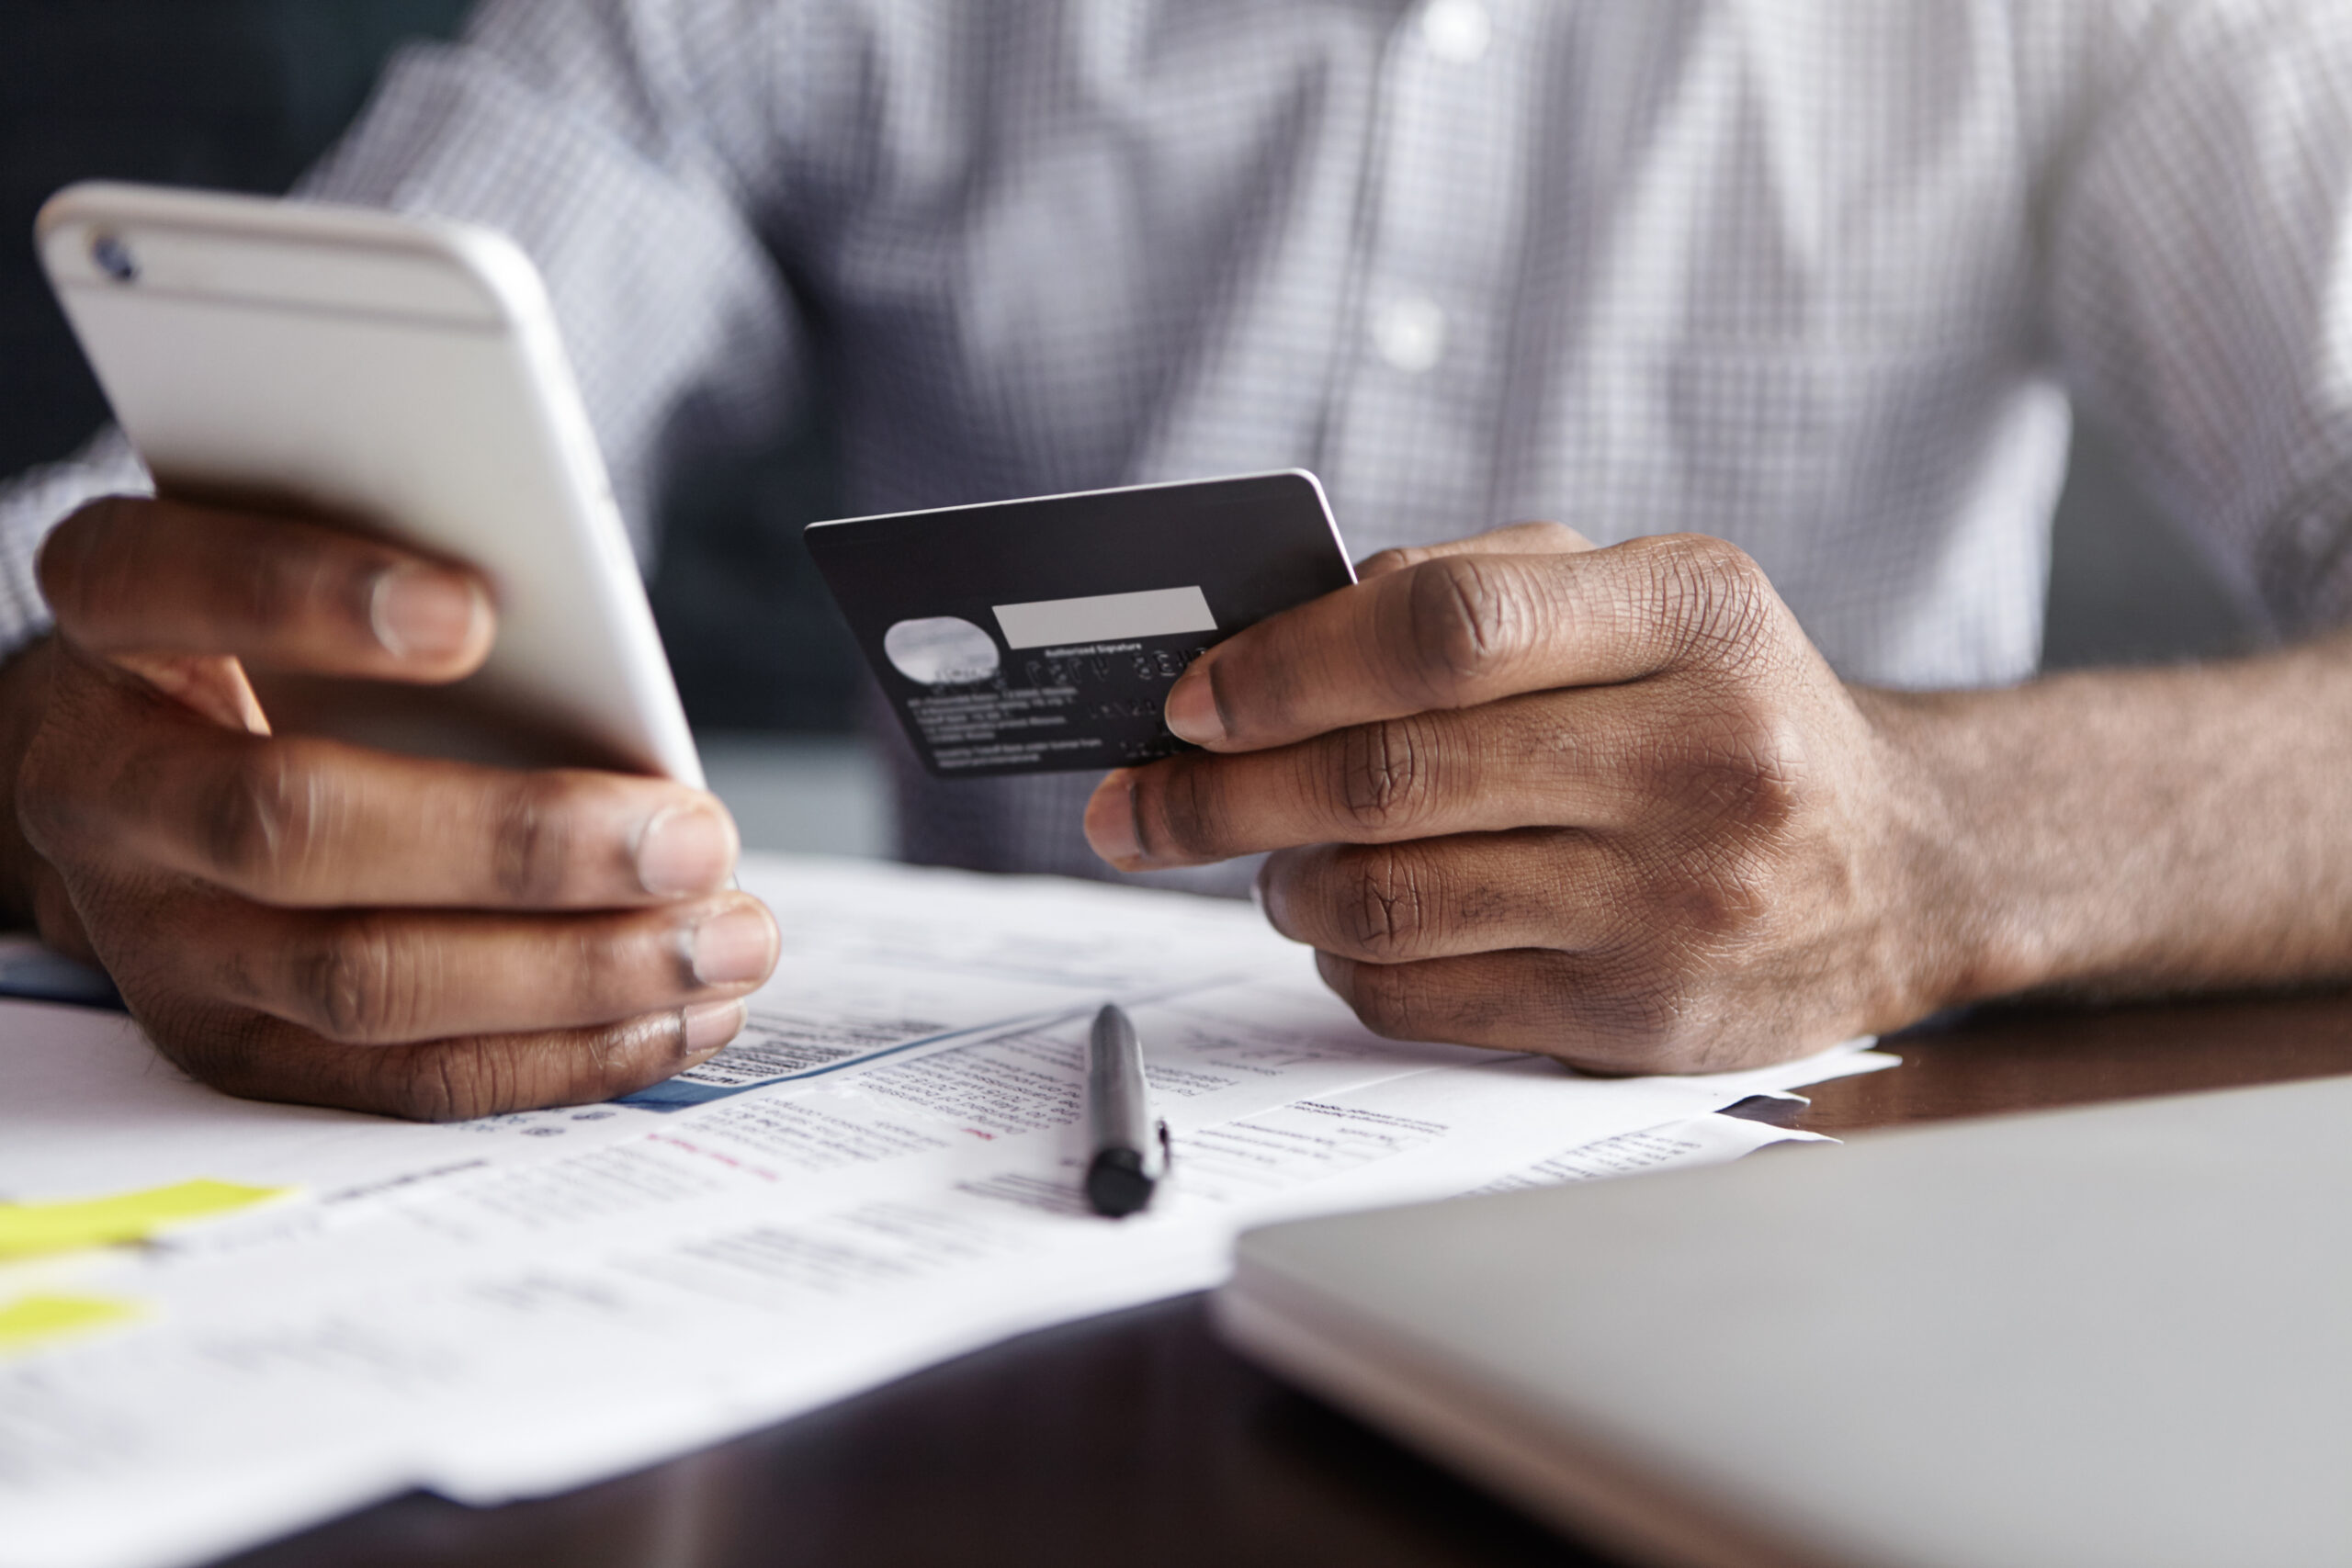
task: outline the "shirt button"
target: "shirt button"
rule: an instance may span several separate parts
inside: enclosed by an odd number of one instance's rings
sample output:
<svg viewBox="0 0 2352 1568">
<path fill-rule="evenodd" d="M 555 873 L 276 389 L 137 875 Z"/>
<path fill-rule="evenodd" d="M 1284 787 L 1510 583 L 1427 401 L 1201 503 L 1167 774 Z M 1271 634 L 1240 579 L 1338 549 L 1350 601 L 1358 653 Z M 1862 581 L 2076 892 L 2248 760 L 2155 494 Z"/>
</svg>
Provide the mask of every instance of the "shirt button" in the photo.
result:
<svg viewBox="0 0 2352 1568">
<path fill-rule="evenodd" d="M 1490 44 L 1492 29 L 1490 15 L 1481 0 L 1429 0 L 1421 14 L 1419 26 L 1423 43 L 1438 59 L 1455 63 L 1472 63 L 1483 57 Z"/>
<path fill-rule="evenodd" d="M 1386 364 L 1402 372 L 1418 375 L 1435 367 L 1443 352 L 1446 325 L 1445 314 L 1437 304 L 1421 297 L 1408 297 L 1392 301 L 1376 311 L 1371 326 L 1375 347 Z"/>
</svg>

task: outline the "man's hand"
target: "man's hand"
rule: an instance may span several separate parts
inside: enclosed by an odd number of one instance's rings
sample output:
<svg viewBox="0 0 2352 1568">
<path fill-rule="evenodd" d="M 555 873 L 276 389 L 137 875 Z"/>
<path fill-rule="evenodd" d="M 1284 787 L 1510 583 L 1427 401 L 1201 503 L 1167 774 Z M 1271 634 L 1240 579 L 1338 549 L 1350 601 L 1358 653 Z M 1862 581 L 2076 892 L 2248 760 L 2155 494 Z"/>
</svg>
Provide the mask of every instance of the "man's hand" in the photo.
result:
<svg viewBox="0 0 2352 1568">
<path fill-rule="evenodd" d="M 58 615 L 58 634 L 12 664 L 0 704 L 17 771 L 16 891 L 51 942 L 102 962 L 160 1049 L 197 1077 L 233 1093 L 439 1119 L 607 1098 L 658 1081 L 716 1052 L 741 1026 L 743 997 L 774 968 L 778 936 L 764 907 L 728 887 L 738 847 L 732 821 L 714 796 L 665 781 L 582 771 L 516 772 L 400 757 L 318 739 L 271 736 L 245 667 L 429 684 L 457 680 L 481 665 L 495 633 L 491 597 L 470 573 L 370 540 L 300 523 L 139 500 L 96 502 L 61 526 L 42 552 L 41 584 Z"/>
<path fill-rule="evenodd" d="M 1916 899 L 1917 846 L 1928 834 L 1898 752 L 1822 660 L 1754 563 L 1734 547 L 1702 536 L 1652 537 L 1598 551 L 1565 527 L 1530 524 L 1450 547 L 1374 557 L 1361 583 L 1239 633 L 1198 660 L 1168 697 L 1170 728 L 1208 750 L 1109 775 L 1089 806 L 1086 829 L 1096 852 L 1124 869 L 1180 865 L 1273 850 L 1259 882 L 1268 916 L 1283 933 L 1317 948 L 1322 975 L 1369 1026 L 1384 1034 L 1544 1052 L 1593 1070 L 1717 1071 L 1787 1056 L 1914 1018 L 1933 1006 L 1907 924 L 1889 918 Z"/>
</svg>

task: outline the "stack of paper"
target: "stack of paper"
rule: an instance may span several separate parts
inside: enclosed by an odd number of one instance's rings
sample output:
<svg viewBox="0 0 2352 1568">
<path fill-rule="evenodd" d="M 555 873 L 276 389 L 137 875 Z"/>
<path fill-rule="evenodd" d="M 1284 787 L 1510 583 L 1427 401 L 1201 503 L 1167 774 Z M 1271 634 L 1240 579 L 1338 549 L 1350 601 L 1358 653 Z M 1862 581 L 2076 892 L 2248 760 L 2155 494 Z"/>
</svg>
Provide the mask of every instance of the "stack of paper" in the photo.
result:
<svg viewBox="0 0 2352 1568">
<path fill-rule="evenodd" d="M 0 1012 L 0 1198 L 28 1205 L 204 1179 L 299 1195 L 122 1247 L 0 1263 L 0 1328 L 28 1301 L 33 1330 L 0 1341 L 0 1563 L 126 1568 L 198 1561 L 419 1484 L 479 1503 L 573 1486 L 769 1423 L 1009 1334 L 1216 1283 L 1238 1228 L 1271 1218 L 1727 1157 L 1789 1134 L 1709 1113 L 1746 1098 L 1889 1063 L 1854 1047 L 1768 1070 L 1703 1078 L 1591 1080 L 1546 1060 L 1375 1039 L 1318 985 L 1306 954 L 1274 937 L 1248 907 L 1127 889 L 813 861 L 754 860 L 743 879 L 783 919 L 786 955 L 742 1039 L 707 1066 L 621 1103 L 435 1127 L 227 1100 L 181 1079 L 119 1016 L 27 1004 Z M 1127 1004 L 1146 1042 L 1157 1108 L 1174 1130 L 1174 1177 L 1148 1213 L 1114 1224 L 1087 1214 L 1080 1199 L 1081 1056 L 1087 1019 L 1106 998 Z"/>
</svg>

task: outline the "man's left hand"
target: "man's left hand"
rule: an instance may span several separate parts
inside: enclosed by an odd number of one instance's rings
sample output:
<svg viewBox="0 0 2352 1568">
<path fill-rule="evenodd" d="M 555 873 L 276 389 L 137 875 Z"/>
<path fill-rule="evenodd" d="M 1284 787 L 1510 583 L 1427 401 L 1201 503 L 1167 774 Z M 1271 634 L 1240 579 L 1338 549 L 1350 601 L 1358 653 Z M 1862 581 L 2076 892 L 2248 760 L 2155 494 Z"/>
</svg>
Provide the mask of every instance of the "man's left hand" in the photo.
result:
<svg viewBox="0 0 2352 1568">
<path fill-rule="evenodd" d="M 1877 698 L 1837 678 L 1754 562 L 1734 547 L 1702 536 L 1647 537 L 1601 550 L 1557 525 L 1524 525 L 1447 547 L 1375 556 L 1358 584 L 1243 631 L 1205 653 L 1170 693 L 1169 725 L 1204 750 L 1109 775 L 1088 806 L 1085 829 L 1097 852 L 1124 870 L 1184 865 L 1272 850 L 1259 886 L 1275 928 L 1317 950 L 1320 973 L 1370 1028 L 1386 1035 L 1548 1053 L 1591 1070 L 1720 1071 L 1790 1056 L 1933 1010 L 1933 939 L 1911 915 L 1934 900 L 1920 873 L 1939 833 L 1930 799 L 1871 715 Z"/>
</svg>

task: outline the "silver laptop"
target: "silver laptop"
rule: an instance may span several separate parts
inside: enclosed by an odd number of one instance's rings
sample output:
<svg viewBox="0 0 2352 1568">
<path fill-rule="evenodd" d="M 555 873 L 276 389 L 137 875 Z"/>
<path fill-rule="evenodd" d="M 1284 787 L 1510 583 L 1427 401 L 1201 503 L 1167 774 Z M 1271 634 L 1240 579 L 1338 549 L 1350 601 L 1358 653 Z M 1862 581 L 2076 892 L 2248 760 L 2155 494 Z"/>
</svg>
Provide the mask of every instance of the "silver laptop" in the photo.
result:
<svg viewBox="0 0 2352 1568">
<path fill-rule="evenodd" d="M 1837 1149 L 1803 1148 L 1712 1169 L 1283 1224 L 1248 1234 L 1216 1311 L 1223 1332 L 1249 1355 L 1583 1537 L 1649 1562 L 1710 1565 L 2199 1568 L 2352 1564 L 2352 1077 L 1873 1134 Z"/>
</svg>

